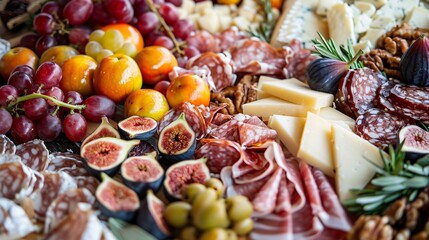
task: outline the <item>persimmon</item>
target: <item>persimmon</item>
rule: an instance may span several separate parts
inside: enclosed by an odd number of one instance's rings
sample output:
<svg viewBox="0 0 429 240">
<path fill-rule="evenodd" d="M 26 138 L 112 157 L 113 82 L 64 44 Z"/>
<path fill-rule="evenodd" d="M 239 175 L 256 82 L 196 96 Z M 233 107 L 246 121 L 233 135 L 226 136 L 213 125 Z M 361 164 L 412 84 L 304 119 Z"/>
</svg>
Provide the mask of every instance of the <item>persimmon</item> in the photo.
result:
<svg viewBox="0 0 429 240">
<path fill-rule="evenodd" d="M 167 101 L 164 95 L 156 90 L 150 89 L 141 89 L 136 91 L 135 91 L 128 96 L 124 104 L 124 116 L 127 117 L 135 115 L 145 117 L 150 117 L 158 121 L 163 117 L 166 112 L 170 109 Z"/>
<path fill-rule="evenodd" d="M 173 107 L 179 105 L 184 102 L 189 102 L 195 105 L 201 105 L 208 106 L 210 102 L 210 90 L 208 85 L 205 80 L 198 76 L 193 74 L 187 74 L 180 76 L 173 79 L 167 89 L 166 93 L 166 97 L 170 107 Z"/>
<path fill-rule="evenodd" d="M 62 66 L 62 71 L 63 75 L 60 83 L 60 87 L 64 92 L 73 91 L 79 92 L 82 96 L 87 97 L 91 96 L 94 92 L 92 81 L 97 64 L 96 60 L 89 56 L 85 55 L 76 55 L 65 61 Z"/>
</svg>

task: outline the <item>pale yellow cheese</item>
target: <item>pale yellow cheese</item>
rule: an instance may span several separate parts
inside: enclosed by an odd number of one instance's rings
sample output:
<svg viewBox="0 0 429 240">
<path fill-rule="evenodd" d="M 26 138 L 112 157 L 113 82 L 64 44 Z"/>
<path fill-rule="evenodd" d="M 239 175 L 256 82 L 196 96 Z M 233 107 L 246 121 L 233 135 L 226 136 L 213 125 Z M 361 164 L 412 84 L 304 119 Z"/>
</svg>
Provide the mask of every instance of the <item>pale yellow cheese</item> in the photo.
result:
<svg viewBox="0 0 429 240">
<path fill-rule="evenodd" d="M 331 124 L 335 124 L 341 127 L 342 127 L 347 130 L 352 132 L 354 131 L 354 127 L 355 123 L 353 122 L 337 120 L 328 120 Z"/>
<path fill-rule="evenodd" d="M 327 13 L 327 19 L 329 30 L 329 34 L 330 38 L 334 40 L 338 45 L 347 45 L 347 41 L 350 40 L 353 44 L 356 43 L 356 38 L 354 28 L 353 16 L 352 9 L 345 3 L 339 3 L 331 7 Z"/>
<path fill-rule="evenodd" d="M 324 107 L 320 109 L 319 116 L 325 119 L 332 120 L 337 120 L 354 122 L 356 121 L 354 119 L 339 111 L 334 108 L 330 107 Z"/>
<path fill-rule="evenodd" d="M 200 14 L 200 15 L 204 15 L 206 11 L 214 9 L 213 8 L 213 2 L 211 1 L 201 1 L 203 2 L 199 2 L 194 5 L 194 12 Z"/>
<path fill-rule="evenodd" d="M 256 87 L 257 93 L 257 99 L 267 98 L 269 97 L 273 97 L 273 95 L 269 94 L 266 92 L 261 90 L 261 86 L 266 82 L 273 81 L 280 81 L 280 79 L 265 76 L 261 76 L 258 81 L 257 88 Z"/>
<path fill-rule="evenodd" d="M 366 33 L 360 40 L 360 42 L 366 41 L 368 40 L 371 44 L 372 47 L 375 47 L 376 45 L 376 43 L 379 37 L 380 37 L 387 31 L 384 29 L 376 29 L 370 28 Z"/>
<path fill-rule="evenodd" d="M 294 104 L 275 97 L 266 98 L 247 103 L 242 105 L 243 111 L 244 114 L 253 115 L 261 117 L 268 117 L 275 114 L 291 116 L 300 117 L 306 117 L 308 111 L 312 111 L 317 114 L 319 110 L 311 109 L 302 105 Z"/>
<path fill-rule="evenodd" d="M 307 108 L 318 109 L 325 107 L 332 106 L 333 101 L 334 97 L 332 94 L 316 91 L 309 88 L 308 85 L 294 78 L 278 81 L 270 81 L 262 83 L 261 89 L 269 94 L 290 102 L 297 104 L 305 105 Z"/>
<path fill-rule="evenodd" d="M 323 171 L 326 175 L 330 176 L 334 176 L 334 168 L 332 160 L 331 137 L 331 123 L 328 121 L 308 111 L 306 122 L 303 131 L 300 144 L 298 151 L 297 156 L 311 165 L 318 168 Z"/>
<path fill-rule="evenodd" d="M 414 7 L 412 11 L 407 15 L 405 21 L 403 22 L 407 23 L 412 26 L 418 28 L 429 28 L 429 10 L 423 7 Z"/>
<path fill-rule="evenodd" d="M 276 131 L 279 139 L 294 156 L 297 156 L 297 154 L 301 138 L 305 123 L 305 118 L 301 117 L 294 117 L 288 116 L 274 115 L 269 118 L 268 126 Z"/>
<path fill-rule="evenodd" d="M 350 190 L 353 189 L 361 189 L 366 186 L 375 174 L 375 167 L 367 160 L 370 160 L 380 166 L 383 164 L 378 148 L 367 141 L 359 137 L 355 134 L 337 125 L 333 124 L 332 127 L 332 135 L 333 141 L 332 150 L 333 160 L 335 171 L 335 180 L 337 193 L 341 201 L 349 199 L 353 196 Z"/>
<path fill-rule="evenodd" d="M 257 95 L 257 99 L 261 99 L 266 98 L 273 97 L 273 96 L 269 94 L 264 91 L 257 89 L 256 88 Z"/>
</svg>

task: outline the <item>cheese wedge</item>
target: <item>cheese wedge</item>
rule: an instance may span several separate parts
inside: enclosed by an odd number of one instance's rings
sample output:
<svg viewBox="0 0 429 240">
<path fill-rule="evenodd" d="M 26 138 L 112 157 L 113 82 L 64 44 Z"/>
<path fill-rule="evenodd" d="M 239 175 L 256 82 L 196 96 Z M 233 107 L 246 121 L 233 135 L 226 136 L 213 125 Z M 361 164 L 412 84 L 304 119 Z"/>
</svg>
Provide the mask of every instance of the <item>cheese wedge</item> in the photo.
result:
<svg viewBox="0 0 429 240">
<path fill-rule="evenodd" d="M 279 79 L 265 76 L 261 76 L 258 81 L 257 88 L 257 99 L 267 98 L 269 97 L 273 97 L 273 95 L 269 94 L 264 91 L 261 90 L 261 86 L 266 82 L 273 81 L 278 81 L 282 79 Z"/>
<path fill-rule="evenodd" d="M 347 42 L 350 38 L 352 44 L 356 43 L 355 31 L 354 30 L 353 14 L 351 8 L 345 3 L 338 3 L 329 9 L 327 13 L 327 19 L 329 31 L 329 35 L 331 39 L 332 39 L 339 45 L 344 44 L 342 45 L 347 45 Z"/>
<path fill-rule="evenodd" d="M 305 123 L 305 118 L 301 117 L 294 117 L 288 116 L 274 115 L 269 118 L 268 126 L 276 131 L 279 139 L 294 156 L 297 156 L 299 146 Z"/>
<path fill-rule="evenodd" d="M 262 83 L 261 88 L 264 91 L 272 95 L 295 104 L 305 105 L 307 108 L 318 109 L 323 107 L 327 107 L 332 106 L 334 96 L 331 94 L 321 92 L 310 89 L 308 85 L 294 78 L 278 81 L 270 81 Z"/>
<path fill-rule="evenodd" d="M 319 113 L 318 115 L 323 118 L 329 120 L 339 120 L 344 121 L 355 122 L 355 120 L 354 119 L 339 111 L 334 108 L 330 107 L 325 107 L 321 108 Z"/>
<path fill-rule="evenodd" d="M 331 137 L 331 126 L 332 124 L 328 121 L 308 111 L 306 122 L 303 131 L 299 148 L 297 154 L 297 156 L 311 165 L 318 168 L 323 171 L 326 175 L 334 177 L 334 168 L 332 160 Z"/>
<path fill-rule="evenodd" d="M 352 193 L 349 191 L 352 189 L 361 189 L 365 187 L 373 177 L 375 174 L 375 168 L 368 160 L 382 167 L 383 162 L 380 156 L 379 149 L 367 141 L 353 133 L 337 125 L 333 124 L 332 127 L 332 135 L 333 143 L 332 148 L 333 162 L 335 173 L 336 191 L 341 201 L 349 199 L 353 197 Z"/>
<path fill-rule="evenodd" d="M 275 97 L 268 97 L 248 103 L 242 105 L 243 110 L 243 114 L 253 115 L 265 118 L 275 114 L 299 117 L 306 117 L 308 111 L 312 111 L 318 114 L 318 110 L 312 109 L 302 105 L 294 104 Z"/>
</svg>

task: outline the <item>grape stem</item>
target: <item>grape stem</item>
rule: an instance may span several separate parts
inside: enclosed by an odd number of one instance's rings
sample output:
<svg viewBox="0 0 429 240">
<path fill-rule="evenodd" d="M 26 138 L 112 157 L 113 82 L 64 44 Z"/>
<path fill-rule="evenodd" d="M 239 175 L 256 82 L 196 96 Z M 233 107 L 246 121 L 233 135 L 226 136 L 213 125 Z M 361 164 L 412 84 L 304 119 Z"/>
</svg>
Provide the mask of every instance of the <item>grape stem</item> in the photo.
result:
<svg viewBox="0 0 429 240">
<path fill-rule="evenodd" d="M 183 56 L 184 55 L 184 51 L 181 49 L 181 45 L 177 40 L 168 25 L 160 14 L 158 10 L 156 8 L 153 2 L 153 0 L 145 0 L 149 7 L 151 11 L 155 13 L 157 16 L 161 24 L 163 29 L 165 30 L 167 34 L 172 40 L 175 47 L 174 49 L 178 54 Z"/>
<path fill-rule="evenodd" d="M 15 106 L 22 102 L 32 99 L 39 98 L 41 98 L 52 101 L 55 104 L 59 107 L 64 107 L 69 109 L 73 111 L 74 110 L 82 111 L 87 106 L 83 104 L 81 105 L 75 105 L 63 102 L 53 97 L 38 93 L 33 93 L 31 94 L 22 96 L 17 98 L 13 101 L 9 103 L 7 108 L 10 110 L 11 109 Z"/>
</svg>

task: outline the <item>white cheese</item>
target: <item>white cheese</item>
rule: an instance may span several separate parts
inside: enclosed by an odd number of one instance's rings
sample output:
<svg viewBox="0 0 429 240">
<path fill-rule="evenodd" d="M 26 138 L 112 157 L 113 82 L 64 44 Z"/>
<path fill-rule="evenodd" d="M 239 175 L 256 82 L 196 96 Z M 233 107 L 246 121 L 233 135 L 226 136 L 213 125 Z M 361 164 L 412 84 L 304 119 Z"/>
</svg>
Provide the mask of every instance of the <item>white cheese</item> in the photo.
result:
<svg viewBox="0 0 429 240">
<path fill-rule="evenodd" d="M 370 28 L 366 33 L 360 40 L 360 42 L 368 41 L 370 42 L 372 47 L 375 47 L 378 39 L 384 34 L 386 33 L 386 30 L 384 29 L 374 29 Z"/>
<path fill-rule="evenodd" d="M 345 3 L 337 4 L 330 8 L 327 14 L 327 18 L 329 33 L 330 38 L 334 40 L 338 45 L 346 45 L 348 40 L 350 39 L 352 43 L 356 43 L 356 40 L 354 28 L 353 16 L 351 8 Z"/>
<path fill-rule="evenodd" d="M 308 111 L 311 111 L 317 114 L 319 110 L 311 109 L 305 106 L 285 101 L 275 97 L 268 97 L 248 103 L 242 105 L 243 110 L 243 114 L 253 115 L 261 117 L 269 117 L 274 114 L 291 116 L 300 117 L 306 117 Z"/>
<path fill-rule="evenodd" d="M 238 16 L 242 16 L 242 17 L 246 18 L 247 21 L 252 22 L 257 12 L 256 13 L 256 9 L 247 7 L 240 7 L 238 10 Z"/>
<path fill-rule="evenodd" d="M 363 14 L 359 14 L 361 15 L 356 16 L 353 18 L 354 22 L 354 28 L 355 32 L 359 34 L 362 33 L 366 32 L 370 27 L 372 23 L 373 20 L 370 17 L 370 16 Z"/>
<path fill-rule="evenodd" d="M 329 9 L 333 6 L 338 3 L 342 3 L 344 1 L 340 0 L 319 0 L 316 11 L 317 14 L 322 16 L 326 16 L 327 13 Z"/>
<path fill-rule="evenodd" d="M 194 12 L 200 14 L 200 15 L 204 15 L 207 10 L 212 10 L 213 8 L 213 2 L 211 1 L 203 1 L 201 2 L 195 3 Z"/>
<path fill-rule="evenodd" d="M 368 2 L 361 1 L 357 1 L 352 5 L 359 9 L 361 14 L 364 14 L 370 17 L 371 17 L 375 14 L 376 10 L 376 7 L 372 4 Z"/>
<path fill-rule="evenodd" d="M 394 27 L 396 23 L 394 18 L 389 16 L 377 16 L 377 17 L 373 19 L 372 23 L 370 25 L 371 28 L 376 29 L 380 29 L 389 30 Z"/>
<path fill-rule="evenodd" d="M 387 2 L 387 0 L 360 0 L 360 1 L 369 3 L 375 6 L 377 9 L 383 7 Z"/>
<path fill-rule="evenodd" d="M 303 131 L 297 155 L 301 159 L 311 165 L 318 168 L 323 171 L 326 175 L 330 176 L 334 176 L 334 168 L 332 160 L 333 158 L 331 146 L 331 123 L 328 121 L 310 112 L 307 115 L 306 122 Z"/>
<path fill-rule="evenodd" d="M 337 193 L 341 201 L 349 199 L 353 196 L 350 190 L 353 189 L 361 189 L 366 186 L 375 174 L 375 168 L 368 160 L 382 167 L 382 161 L 379 153 L 379 149 L 367 141 L 359 137 L 355 134 L 337 125 L 333 124 L 332 127 L 332 134 L 333 144 L 332 146 L 333 160 L 335 171 L 335 180 Z"/>
<path fill-rule="evenodd" d="M 261 89 L 267 93 L 292 103 L 303 105 L 308 108 L 315 109 L 319 109 L 323 107 L 327 107 L 332 106 L 334 96 L 332 94 L 316 91 L 309 88 L 308 85 L 294 78 L 278 81 L 270 81 L 262 83 Z"/>
<path fill-rule="evenodd" d="M 206 10 L 205 15 L 203 15 L 196 19 L 200 28 L 205 30 L 213 34 L 218 32 L 220 28 L 220 23 L 218 15 L 212 10 L 210 11 Z"/>
<path fill-rule="evenodd" d="M 297 154 L 301 138 L 305 123 L 305 117 L 294 117 L 288 116 L 274 115 L 269 118 L 268 126 L 276 131 L 279 139 L 294 156 L 297 156 Z"/>
<path fill-rule="evenodd" d="M 195 8 L 195 2 L 192 0 L 183 0 L 180 9 L 183 9 L 189 14 L 193 13 Z"/>
<path fill-rule="evenodd" d="M 405 19 L 405 23 L 417 28 L 429 28 L 429 10 L 423 7 L 414 7 L 412 11 L 407 15 Z"/>
<path fill-rule="evenodd" d="M 262 85 L 267 82 L 276 81 L 280 81 L 283 79 L 274 78 L 266 76 L 261 76 L 258 81 L 257 85 L 257 89 L 261 90 Z"/>
<path fill-rule="evenodd" d="M 368 53 L 373 47 L 372 43 L 368 40 L 360 40 L 359 43 L 353 45 L 354 52 L 356 53 L 360 50 L 361 50 L 365 53 Z"/>
<path fill-rule="evenodd" d="M 222 31 L 230 27 L 232 23 L 232 17 L 228 15 L 223 15 L 225 16 L 219 16 L 220 26 L 220 31 Z"/>
<path fill-rule="evenodd" d="M 218 4 L 214 6 L 213 9 L 218 15 L 225 16 L 230 16 L 231 12 L 229 7 L 225 5 L 220 5 Z"/>
</svg>

